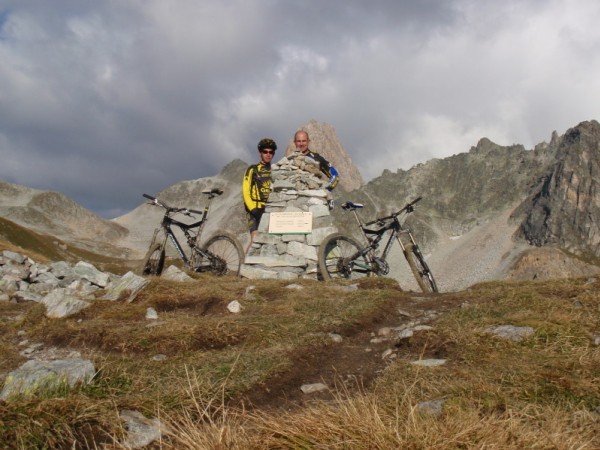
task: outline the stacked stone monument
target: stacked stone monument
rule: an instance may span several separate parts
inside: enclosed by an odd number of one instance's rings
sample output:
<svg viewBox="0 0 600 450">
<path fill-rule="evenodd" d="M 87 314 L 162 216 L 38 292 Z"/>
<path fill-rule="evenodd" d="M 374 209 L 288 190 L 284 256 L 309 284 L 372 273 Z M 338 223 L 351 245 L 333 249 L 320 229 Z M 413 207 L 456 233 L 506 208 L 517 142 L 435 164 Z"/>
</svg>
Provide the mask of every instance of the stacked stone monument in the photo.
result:
<svg viewBox="0 0 600 450">
<path fill-rule="evenodd" d="M 272 190 L 254 242 L 241 269 L 241 276 L 252 279 L 267 278 L 279 279 L 317 278 L 317 258 L 319 245 L 327 235 L 337 231 L 330 213 L 332 198 L 331 193 L 327 190 L 328 178 L 320 172 L 318 163 L 299 152 L 294 152 L 272 165 Z M 304 213 L 303 218 L 311 221 L 308 231 L 296 232 L 292 227 L 288 230 L 274 231 L 271 222 L 279 218 L 274 213 Z"/>
</svg>

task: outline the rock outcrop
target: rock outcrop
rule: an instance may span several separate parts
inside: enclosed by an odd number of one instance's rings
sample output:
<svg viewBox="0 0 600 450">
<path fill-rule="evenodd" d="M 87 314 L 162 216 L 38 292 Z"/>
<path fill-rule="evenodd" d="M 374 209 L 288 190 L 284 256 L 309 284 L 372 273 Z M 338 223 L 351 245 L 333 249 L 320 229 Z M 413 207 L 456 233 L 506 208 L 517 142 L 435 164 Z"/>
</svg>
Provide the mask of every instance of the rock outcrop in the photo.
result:
<svg viewBox="0 0 600 450">
<path fill-rule="evenodd" d="M 519 231 L 519 235 L 535 246 L 555 245 L 577 254 L 600 257 L 600 188 L 599 184 L 600 168 L 600 124 L 595 121 L 582 123 L 566 132 L 559 140 L 556 158 L 550 169 L 542 178 L 529 197 L 520 209 L 525 217 Z"/>
<path fill-rule="evenodd" d="M 318 152 L 330 162 L 338 171 L 340 175 L 340 179 L 338 187 L 348 192 L 360 188 L 364 183 L 363 179 L 358 168 L 355 166 L 350 157 L 340 142 L 336 134 L 335 130 L 331 125 L 312 120 L 299 129 L 308 132 L 311 141 L 310 146 L 311 150 Z M 292 137 L 287 146 L 285 156 L 293 155 L 295 148 Z"/>
<path fill-rule="evenodd" d="M 0 255 L 0 300 L 17 302 L 24 301 L 33 301 L 43 304 L 46 308 L 46 317 L 51 318 L 59 318 L 71 316 L 90 306 L 92 302 L 97 300 L 122 301 L 132 302 L 135 297 L 150 281 L 129 272 L 122 276 L 100 271 L 90 264 L 82 261 L 72 266 L 62 260 L 48 264 L 37 263 L 30 258 L 19 253 L 5 250 Z"/>
</svg>

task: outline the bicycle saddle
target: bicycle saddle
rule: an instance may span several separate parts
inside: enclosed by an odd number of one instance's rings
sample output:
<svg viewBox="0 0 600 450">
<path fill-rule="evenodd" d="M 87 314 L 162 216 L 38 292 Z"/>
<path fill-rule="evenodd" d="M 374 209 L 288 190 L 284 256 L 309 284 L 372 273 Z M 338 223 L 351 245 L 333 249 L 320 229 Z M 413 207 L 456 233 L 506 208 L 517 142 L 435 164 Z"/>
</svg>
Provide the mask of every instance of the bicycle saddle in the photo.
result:
<svg viewBox="0 0 600 450">
<path fill-rule="evenodd" d="M 216 195 L 221 195 L 223 192 L 224 191 L 218 188 L 213 188 L 211 189 L 205 189 L 201 192 L 204 194 L 211 195 L 211 194 Z"/>
<path fill-rule="evenodd" d="M 355 203 L 348 201 L 341 205 L 342 209 L 348 210 L 359 209 L 364 207 L 364 205 L 360 203 Z"/>
</svg>

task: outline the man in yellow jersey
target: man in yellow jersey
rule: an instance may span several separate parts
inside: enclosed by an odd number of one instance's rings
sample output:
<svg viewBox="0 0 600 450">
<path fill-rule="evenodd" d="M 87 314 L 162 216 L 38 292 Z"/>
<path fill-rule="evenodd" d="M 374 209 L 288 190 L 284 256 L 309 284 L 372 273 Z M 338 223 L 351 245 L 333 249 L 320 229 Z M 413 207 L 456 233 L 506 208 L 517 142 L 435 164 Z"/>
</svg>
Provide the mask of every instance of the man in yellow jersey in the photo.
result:
<svg viewBox="0 0 600 450">
<path fill-rule="evenodd" d="M 261 218 L 265 210 L 265 204 L 268 199 L 271 189 L 271 165 L 277 146 L 274 140 L 265 137 L 257 145 L 260 158 L 259 163 L 250 166 L 246 169 L 243 180 L 242 190 L 245 208 L 247 213 L 248 223 L 250 234 L 250 241 L 246 250 L 248 252 L 255 238 Z"/>
</svg>

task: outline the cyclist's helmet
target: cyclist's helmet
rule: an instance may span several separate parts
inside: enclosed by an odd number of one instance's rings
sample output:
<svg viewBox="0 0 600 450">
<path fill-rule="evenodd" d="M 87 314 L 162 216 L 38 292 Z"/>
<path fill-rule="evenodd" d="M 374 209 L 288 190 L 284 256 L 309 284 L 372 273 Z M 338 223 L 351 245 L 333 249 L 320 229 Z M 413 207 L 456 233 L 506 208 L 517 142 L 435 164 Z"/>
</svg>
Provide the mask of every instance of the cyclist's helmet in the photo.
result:
<svg viewBox="0 0 600 450">
<path fill-rule="evenodd" d="M 273 140 L 269 138 L 263 138 L 258 144 L 258 150 L 260 151 L 264 149 L 272 149 L 273 151 L 277 150 L 277 145 L 274 140 Z"/>
</svg>

